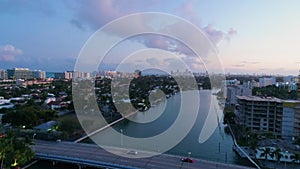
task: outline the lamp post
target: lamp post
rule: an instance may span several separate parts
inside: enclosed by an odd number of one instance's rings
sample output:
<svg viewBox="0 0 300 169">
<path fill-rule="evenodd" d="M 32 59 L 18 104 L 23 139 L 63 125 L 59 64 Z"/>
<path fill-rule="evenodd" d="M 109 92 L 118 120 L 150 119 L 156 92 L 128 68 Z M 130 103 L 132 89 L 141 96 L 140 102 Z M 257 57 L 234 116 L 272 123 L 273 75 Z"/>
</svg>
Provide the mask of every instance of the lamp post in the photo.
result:
<svg viewBox="0 0 300 169">
<path fill-rule="evenodd" d="M 34 133 L 32 137 L 32 142 L 34 142 L 34 139 L 36 135 L 36 133 Z"/>
<path fill-rule="evenodd" d="M 121 148 L 123 145 L 123 129 L 120 129 L 121 135 L 121 139 L 120 137 L 121 141 Z"/>
<path fill-rule="evenodd" d="M 190 161 L 191 152 L 188 152 L 188 157 L 187 168 L 189 168 L 189 162 L 190 164 L 189 160 Z"/>
</svg>

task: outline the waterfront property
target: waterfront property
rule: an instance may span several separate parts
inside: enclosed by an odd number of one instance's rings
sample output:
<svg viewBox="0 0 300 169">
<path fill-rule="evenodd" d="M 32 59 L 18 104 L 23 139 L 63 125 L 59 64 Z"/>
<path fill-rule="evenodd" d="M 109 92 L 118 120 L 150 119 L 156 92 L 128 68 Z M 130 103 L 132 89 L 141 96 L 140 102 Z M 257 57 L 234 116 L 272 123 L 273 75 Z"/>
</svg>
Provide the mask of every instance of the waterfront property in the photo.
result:
<svg viewBox="0 0 300 169">
<path fill-rule="evenodd" d="M 235 113 L 237 116 L 237 123 L 241 124 L 247 128 L 252 132 L 264 133 L 269 132 L 273 133 L 277 137 L 287 139 L 291 139 L 300 136 L 300 101 L 292 100 L 282 100 L 277 98 L 271 97 L 244 96 L 237 96 L 238 102 L 235 109 Z"/>
</svg>

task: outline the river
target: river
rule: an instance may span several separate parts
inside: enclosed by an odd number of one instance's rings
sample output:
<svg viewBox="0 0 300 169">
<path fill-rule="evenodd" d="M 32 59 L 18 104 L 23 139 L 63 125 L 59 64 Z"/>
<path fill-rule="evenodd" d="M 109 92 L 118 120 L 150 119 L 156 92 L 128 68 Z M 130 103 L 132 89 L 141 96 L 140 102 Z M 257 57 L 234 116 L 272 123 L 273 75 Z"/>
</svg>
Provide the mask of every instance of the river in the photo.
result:
<svg viewBox="0 0 300 169">
<path fill-rule="evenodd" d="M 197 118 L 191 130 L 183 140 L 173 148 L 165 153 L 181 156 L 188 156 L 189 151 L 191 157 L 220 162 L 225 163 L 241 165 L 252 166 L 248 161 L 239 157 L 232 149 L 233 143 L 231 135 L 225 132 L 225 125 L 220 123 L 209 139 L 205 142 L 200 144 L 198 140 L 211 103 L 214 104 L 218 104 L 216 96 L 212 95 L 210 90 L 202 90 L 200 93 L 200 106 Z M 134 137 L 148 137 L 159 134 L 167 129 L 172 125 L 178 114 L 180 108 L 181 98 L 181 94 L 177 94 L 167 99 L 167 103 L 161 102 L 152 107 L 150 112 L 141 112 L 136 114 L 131 118 L 137 121 L 143 121 L 149 117 L 158 116 L 160 117 L 149 123 L 140 124 L 126 120 L 114 125 L 114 130 L 121 131 L 126 135 Z M 105 130 L 91 137 L 95 140 L 101 140 L 103 144 L 112 145 L 111 140 L 119 140 L 121 141 L 116 141 L 114 146 L 120 146 L 128 148 L 145 150 L 145 148 L 141 145 L 131 144 L 131 142 L 126 142 L 126 140 L 119 137 L 110 136 L 110 132 Z M 223 110 L 218 106 L 214 111 L 221 111 Z M 192 101 L 187 101 L 191 104 L 199 104 Z M 156 151 L 158 150 L 154 147 L 149 151 Z M 164 110 L 162 114 L 160 110 Z M 35 166 L 39 166 L 38 162 Z M 149 146 L 146 150 L 149 150 Z M 35 169 L 34 167 L 29 169 Z"/>
</svg>

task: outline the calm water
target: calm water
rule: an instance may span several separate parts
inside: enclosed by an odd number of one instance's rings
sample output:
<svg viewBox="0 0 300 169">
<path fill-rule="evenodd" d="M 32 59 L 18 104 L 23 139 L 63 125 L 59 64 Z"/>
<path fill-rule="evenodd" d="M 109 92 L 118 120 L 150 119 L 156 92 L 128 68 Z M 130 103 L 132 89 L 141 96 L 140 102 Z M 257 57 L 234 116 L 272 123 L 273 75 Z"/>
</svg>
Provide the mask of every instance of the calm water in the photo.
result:
<svg viewBox="0 0 300 169">
<path fill-rule="evenodd" d="M 211 91 L 200 91 L 200 103 L 197 103 L 192 100 L 187 101 L 190 104 L 199 104 L 200 106 L 197 118 L 193 127 L 186 137 L 175 147 L 166 153 L 182 156 L 188 156 L 188 152 L 191 152 L 191 156 L 202 159 L 227 163 L 243 165 L 252 165 L 246 160 L 241 159 L 232 151 L 233 142 L 230 134 L 226 134 L 224 131 L 225 126 L 221 122 L 212 135 L 206 142 L 200 144 L 198 140 L 202 128 L 210 107 L 210 104 L 216 104 L 214 111 L 218 111 L 219 114 L 223 114 L 215 95 L 211 95 Z M 142 124 L 129 121 L 124 121 L 114 126 L 115 130 L 119 131 L 122 130 L 125 135 L 137 137 L 147 137 L 154 136 L 161 133 L 170 127 L 177 117 L 180 108 L 181 98 L 180 94 L 177 94 L 167 100 L 167 103 L 158 103 L 156 107 L 149 112 L 139 113 L 133 116 L 134 121 L 145 121 L 145 119 L 159 116 L 159 118 L 149 123 Z M 116 142 L 114 146 L 119 146 L 122 144 L 124 147 L 144 150 L 145 149 L 149 150 L 149 147 L 145 148 L 144 145 L 137 145 L 127 141 L 123 138 L 121 143 L 121 137 L 112 135 L 109 131 L 106 130 L 99 133 L 92 138 L 97 141 L 101 140 L 101 143 L 111 145 L 113 140 L 120 140 Z M 156 147 L 151 147 L 150 151 L 158 151 Z M 161 110 L 165 111 L 160 115 Z M 220 116 L 220 121 L 222 121 L 222 116 Z M 212 120 L 218 121 L 217 118 Z M 157 143 L 158 146 L 161 143 Z"/>
<path fill-rule="evenodd" d="M 247 160 L 239 158 L 232 149 L 233 143 L 231 136 L 224 131 L 225 126 L 221 123 L 216 128 L 211 137 L 205 142 L 201 144 L 198 141 L 200 133 L 209 110 L 211 104 L 219 105 L 218 104 L 216 97 L 211 95 L 211 91 L 200 91 L 200 103 L 197 103 L 191 100 L 188 104 L 199 104 L 200 106 L 197 118 L 193 127 L 184 139 L 175 147 L 166 153 L 182 156 L 188 156 L 188 152 L 191 152 L 191 157 L 214 161 L 233 164 L 252 166 Z M 159 103 L 148 112 L 139 113 L 131 117 L 136 121 L 143 121 L 148 118 L 160 117 L 149 123 L 144 123 L 142 124 L 129 121 L 124 121 L 115 125 L 114 127 L 116 131 L 122 130 L 125 135 L 137 137 L 147 137 L 154 136 L 161 133 L 170 127 L 177 117 L 180 108 L 181 98 L 180 94 L 177 94 L 167 100 L 165 104 L 164 102 Z M 158 151 L 156 147 L 146 148 L 142 145 L 131 144 L 123 138 L 113 136 L 109 131 L 105 130 L 92 137 L 95 141 L 100 140 L 103 144 L 112 145 L 111 140 L 119 140 L 121 141 L 116 141 L 114 146 L 120 146 L 130 148 L 154 151 Z M 214 111 L 222 112 L 221 108 L 216 105 Z M 42 168 L 46 168 L 44 165 Z M 35 169 L 34 167 L 29 169 Z M 59 167 L 54 169 L 60 169 Z"/>
</svg>

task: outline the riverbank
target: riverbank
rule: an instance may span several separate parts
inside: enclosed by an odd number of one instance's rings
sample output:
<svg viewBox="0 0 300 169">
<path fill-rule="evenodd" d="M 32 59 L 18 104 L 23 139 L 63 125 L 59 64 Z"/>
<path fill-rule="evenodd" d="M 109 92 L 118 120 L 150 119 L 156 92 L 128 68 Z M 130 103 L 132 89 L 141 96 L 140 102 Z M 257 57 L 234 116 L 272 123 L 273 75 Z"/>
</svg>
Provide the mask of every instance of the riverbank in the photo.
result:
<svg viewBox="0 0 300 169">
<path fill-rule="evenodd" d="M 230 124 L 228 124 L 229 129 L 232 136 L 232 138 L 234 143 L 234 147 L 233 148 L 241 158 L 247 158 L 257 169 L 261 169 L 261 167 L 253 160 L 252 159 L 249 155 L 249 154 L 244 151 L 238 144 L 236 140 L 233 132 L 231 128 Z"/>
<path fill-rule="evenodd" d="M 200 107 L 195 124 L 185 138 L 177 145 L 165 154 L 175 155 L 179 157 L 187 157 L 189 151 L 192 158 L 220 163 L 252 167 L 252 164 L 248 160 L 240 158 L 233 150 L 233 142 L 232 137 L 229 133 L 225 132 L 225 125 L 221 123 L 219 125 L 210 138 L 205 142 L 200 144 L 198 139 L 209 109 L 210 109 L 210 104 L 216 104 L 218 107 L 218 102 L 215 96 L 211 96 L 211 91 L 199 91 L 201 103 L 196 103 L 192 100 L 186 100 L 187 102 L 200 105 Z M 153 106 L 153 111 L 149 113 L 144 112 L 135 114 L 131 118 L 138 123 L 125 120 L 122 122 L 116 123 L 113 127 L 116 131 L 120 131 L 122 129 L 125 135 L 135 137 L 147 137 L 159 134 L 165 131 L 177 118 L 177 113 L 180 109 L 181 98 L 180 94 L 176 94 L 169 98 L 168 98 L 166 103 L 158 103 Z M 111 140 L 117 140 L 115 147 L 119 147 L 123 144 L 123 147 L 141 150 L 145 148 L 143 145 L 134 145 L 124 139 L 122 140 L 120 136 L 114 137 L 109 134 L 106 129 L 94 135 L 93 134 L 93 139 L 103 139 L 107 136 L 107 140 L 103 142 L 110 146 Z M 150 114 L 157 117 L 161 112 L 155 110 L 159 110 L 161 109 L 165 110 L 158 119 L 148 124 L 138 124 L 140 120 L 144 120 Z M 156 146 L 150 151 L 158 152 L 159 150 Z M 221 108 L 217 108 L 214 110 L 222 112 Z"/>
</svg>

